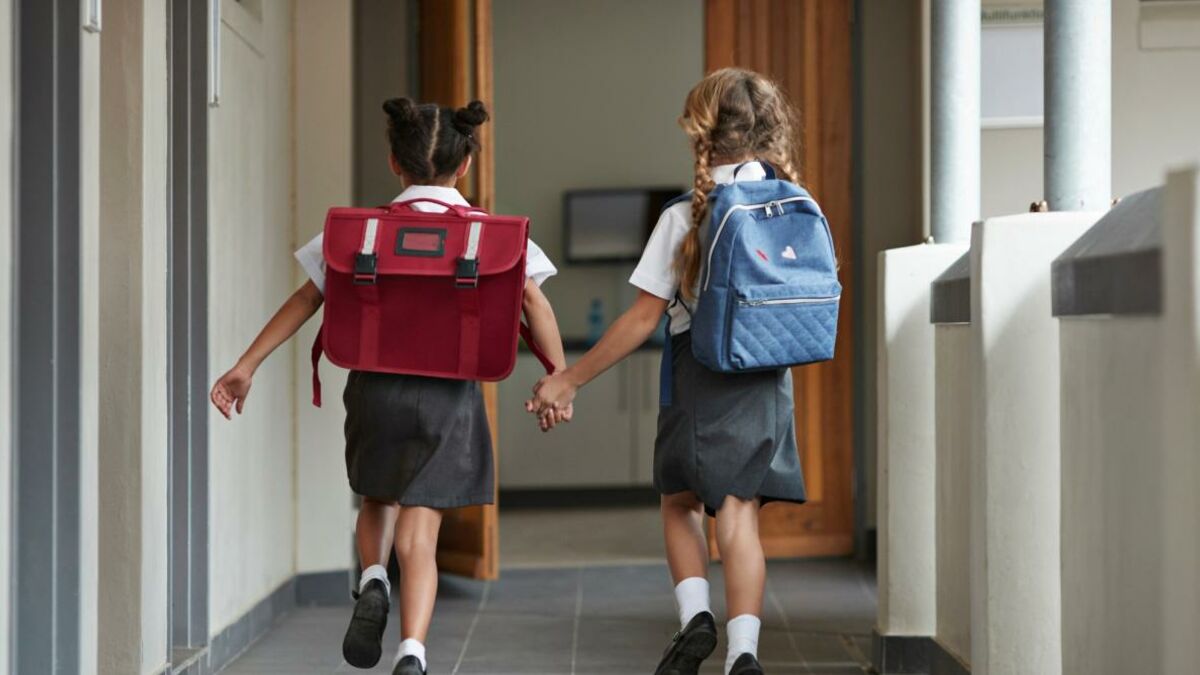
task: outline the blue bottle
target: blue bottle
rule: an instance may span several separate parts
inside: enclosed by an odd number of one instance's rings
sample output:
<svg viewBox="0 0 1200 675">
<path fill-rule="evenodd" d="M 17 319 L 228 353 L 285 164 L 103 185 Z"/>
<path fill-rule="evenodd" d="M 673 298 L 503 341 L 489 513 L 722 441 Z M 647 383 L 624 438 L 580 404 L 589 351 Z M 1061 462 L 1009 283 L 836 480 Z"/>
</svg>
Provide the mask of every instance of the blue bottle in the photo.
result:
<svg viewBox="0 0 1200 675">
<path fill-rule="evenodd" d="M 589 345 L 593 345 L 597 343 L 603 335 L 606 327 L 604 321 L 603 306 L 601 298 L 594 298 L 592 299 L 588 315 L 588 339 Z"/>
</svg>

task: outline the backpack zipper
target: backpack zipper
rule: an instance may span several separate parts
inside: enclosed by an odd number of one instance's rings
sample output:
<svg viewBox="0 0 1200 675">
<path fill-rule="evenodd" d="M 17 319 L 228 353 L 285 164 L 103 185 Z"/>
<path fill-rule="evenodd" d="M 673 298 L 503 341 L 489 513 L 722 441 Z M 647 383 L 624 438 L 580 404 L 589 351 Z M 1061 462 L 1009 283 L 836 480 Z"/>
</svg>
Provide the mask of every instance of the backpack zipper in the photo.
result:
<svg viewBox="0 0 1200 675">
<path fill-rule="evenodd" d="M 840 294 L 831 296 L 812 298 L 793 298 L 771 299 L 749 300 L 739 300 L 739 306 L 752 307 L 782 305 L 822 304 L 840 300 Z"/>
<path fill-rule="evenodd" d="M 816 205 L 815 200 L 807 197 L 794 197 L 781 200 L 775 200 L 765 203 L 746 205 L 735 205 L 728 210 L 720 222 L 709 251 L 705 271 L 705 279 L 702 290 L 706 291 L 711 281 L 711 266 L 713 254 L 722 234 L 727 221 L 734 211 L 765 209 L 768 217 L 773 217 L 776 211 L 782 215 L 782 206 L 787 203 L 800 202 L 810 202 Z"/>
</svg>

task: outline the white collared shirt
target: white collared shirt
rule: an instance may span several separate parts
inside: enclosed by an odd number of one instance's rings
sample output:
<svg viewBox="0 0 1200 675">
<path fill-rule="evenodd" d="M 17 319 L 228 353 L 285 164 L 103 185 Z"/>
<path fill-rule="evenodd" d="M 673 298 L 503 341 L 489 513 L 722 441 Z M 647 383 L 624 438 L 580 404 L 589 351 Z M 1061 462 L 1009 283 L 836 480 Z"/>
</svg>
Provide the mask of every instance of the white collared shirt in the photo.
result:
<svg viewBox="0 0 1200 675">
<path fill-rule="evenodd" d="M 295 257 L 318 289 L 324 294 L 325 282 L 325 263 L 323 255 L 323 232 L 295 252 Z M 469 203 L 456 188 L 436 186 L 416 185 L 407 188 L 392 201 L 406 201 L 416 199 L 432 199 L 452 205 L 469 206 Z M 526 261 L 526 276 L 540 286 L 547 279 L 557 273 L 557 269 L 544 252 L 531 238 L 528 243 Z M 412 205 L 415 210 L 424 212 L 443 213 L 446 209 L 436 204 L 419 202 Z"/>
<path fill-rule="evenodd" d="M 672 336 L 690 329 L 690 312 L 680 302 L 674 302 L 680 285 L 675 269 L 675 258 L 682 243 L 692 226 L 692 209 L 690 199 L 672 206 L 662 213 L 649 239 L 642 256 L 629 281 L 632 285 L 664 300 L 672 301 L 668 308 Z M 752 162 L 745 165 L 739 173 L 737 164 L 719 165 L 711 169 L 712 180 L 718 184 L 728 184 L 737 181 L 757 181 L 766 179 L 766 171 L 760 163 Z"/>
</svg>

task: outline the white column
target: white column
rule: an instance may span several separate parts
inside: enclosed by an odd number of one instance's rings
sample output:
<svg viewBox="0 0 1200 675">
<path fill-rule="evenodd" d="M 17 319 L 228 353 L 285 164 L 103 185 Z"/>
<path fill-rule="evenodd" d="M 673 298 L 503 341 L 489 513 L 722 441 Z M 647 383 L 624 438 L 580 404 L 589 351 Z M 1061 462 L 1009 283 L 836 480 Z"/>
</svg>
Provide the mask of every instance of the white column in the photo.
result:
<svg viewBox="0 0 1200 675">
<path fill-rule="evenodd" d="M 879 502 L 878 517 L 878 631 L 884 636 L 933 636 L 936 622 L 935 510 L 934 327 L 929 323 L 930 283 L 966 251 L 965 244 L 919 245 L 879 253 L 880 302 L 878 312 L 878 470 Z"/>
<path fill-rule="evenodd" d="M 1046 196 L 1050 209 L 1056 211 L 1098 210 L 1106 208 L 1112 199 L 1111 176 L 1111 108 L 1111 0 L 1045 0 L 1045 170 Z"/>
<path fill-rule="evenodd" d="M 100 34 L 86 31 L 80 26 L 80 193 L 80 286 L 80 450 L 79 477 L 80 501 L 79 532 L 80 624 L 79 665 L 81 674 L 98 673 L 98 586 L 99 526 L 98 522 L 99 484 L 98 474 L 100 389 L 99 385 L 100 277 L 99 243 L 100 179 L 100 109 L 101 101 L 100 78 Z"/>
<path fill-rule="evenodd" d="M 993 218 L 975 226 L 972 237 L 971 364 L 974 439 L 971 462 L 971 664 L 974 675 L 1034 673 L 1056 675 L 1062 671 L 1060 557 L 1060 458 L 1058 321 L 1051 314 L 1050 262 L 1099 218 L 1097 213 L 1048 213 Z"/>
<path fill-rule="evenodd" d="M 981 9 L 980 0 L 932 0 L 931 61 L 931 177 L 930 212 L 932 237 L 937 243 L 965 242 L 970 238 L 970 226 L 980 216 L 980 63 Z"/>
<path fill-rule="evenodd" d="M 1191 672 L 1200 660 L 1200 544 L 1196 524 L 1200 517 L 1200 415 L 1200 299 L 1200 168 L 1193 167 L 1170 174 L 1167 181 L 1163 247 L 1164 337 L 1162 345 L 1164 362 L 1164 461 L 1162 488 L 1164 548 L 1161 552 L 1163 624 L 1161 648 L 1164 654 L 1164 672 Z"/>
</svg>

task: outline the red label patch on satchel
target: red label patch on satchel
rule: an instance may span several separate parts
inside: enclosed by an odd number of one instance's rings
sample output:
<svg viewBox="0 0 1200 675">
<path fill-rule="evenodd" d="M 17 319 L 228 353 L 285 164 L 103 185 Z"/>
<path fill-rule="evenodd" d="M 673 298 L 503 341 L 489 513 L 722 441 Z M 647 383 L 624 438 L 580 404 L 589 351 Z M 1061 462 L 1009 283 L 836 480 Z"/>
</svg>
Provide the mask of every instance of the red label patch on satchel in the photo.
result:
<svg viewBox="0 0 1200 675">
<path fill-rule="evenodd" d="M 756 249 L 756 252 L 759 257 L 764 261 L 769 262 L 769 258 L 765 252 L 764 252 L 760 249 Z"/>
<path fill-rule="evenodd" d="M 415 251 L 437 251 L 441 249 L 442 241 L 441 237 L 437 233 L 417 232 L 404 232 L 403 237 L 402 248 L 406 250 Z"/>
</svg>

